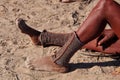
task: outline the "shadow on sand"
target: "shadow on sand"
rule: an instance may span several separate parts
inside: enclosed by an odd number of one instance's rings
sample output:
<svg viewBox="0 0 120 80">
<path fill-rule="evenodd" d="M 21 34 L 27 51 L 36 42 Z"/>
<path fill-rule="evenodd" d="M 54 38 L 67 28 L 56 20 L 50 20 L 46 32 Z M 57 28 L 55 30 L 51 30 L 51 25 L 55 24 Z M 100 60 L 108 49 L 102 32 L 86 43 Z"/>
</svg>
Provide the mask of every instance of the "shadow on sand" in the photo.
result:
<svg viewBox="0 0 120 80">
<path fill-rule="evenodd" d="M 120 61 L 118 60 L 113 61 L 101 62 L 87 63 L 75 63 L 77 64 L 70 63 L 70 72 L 71 72 L 77 69 L 88 68 L 90 68 L 94 66 L 99 66 L 103 67 L 112 66 L 120 66 Z"/>
</svg>

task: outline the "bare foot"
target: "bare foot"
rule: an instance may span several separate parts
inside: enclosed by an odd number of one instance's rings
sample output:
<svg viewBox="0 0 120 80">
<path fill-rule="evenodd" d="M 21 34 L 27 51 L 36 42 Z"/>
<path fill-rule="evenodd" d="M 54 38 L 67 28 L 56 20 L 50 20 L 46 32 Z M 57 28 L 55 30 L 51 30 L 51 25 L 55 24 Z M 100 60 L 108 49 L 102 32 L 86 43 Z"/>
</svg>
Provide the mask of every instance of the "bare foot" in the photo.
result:
<svg viewBox="0 0 120 80">
<path fill-rule="evenodd" d="M 36 43 L 36 45 L 40 43 L 40 41 L 38 39 L 40 35 L 41 32 L 38 31 L 28 26 L 25 22 L 26 21 L 20 18 L 18 21 L 18 26 L 22 33 L 29 35 L 32 40 L 35 45 Z"/>
<path fill-rule="evenodd" d="M 48 57 L 38 58 L 31 60 L 29 60 L 26 65 L 28 66 L 26 67 L 33 70 L 46 71 L 59 72 L 63 73 L 68 72 L 68 67 L 57 65 L 59 64 L 54 63 L 54 62 L 51 56 L 46 56 Z"/>
<path fill-rule="evenodd" d="M 60 2 L 66 3 L 75 2 L 77 0 L 60 0 Z"/>
</svg>

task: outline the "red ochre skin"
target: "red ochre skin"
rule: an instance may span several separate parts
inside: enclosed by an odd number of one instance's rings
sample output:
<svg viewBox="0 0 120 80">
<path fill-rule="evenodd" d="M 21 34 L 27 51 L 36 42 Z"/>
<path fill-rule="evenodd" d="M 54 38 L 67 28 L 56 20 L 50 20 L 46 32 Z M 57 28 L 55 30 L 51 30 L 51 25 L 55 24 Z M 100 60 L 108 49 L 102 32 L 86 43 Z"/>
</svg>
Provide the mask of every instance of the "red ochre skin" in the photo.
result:
<svg viewBox="0 0 120 80">
<path fill-rule="evenodd" d="M 107 23 L 109 24 L 113 31 L 119 39 L 120 37 L 120 30 L 119 32 L 120 28 L 120 5 L 118 4 L 113 0 L 99 0 L 99 1 L 96 6 L 95 6 L 91 12 L 88 16 L 87 18 L 76 32 L 81 42 L 85 43 L 85 44 L 89 42 L 99 36 L 103 31 Z"/>
<path fill-rule="evenodd" d="M 103 30 L 105 31 L 99 36 L 93 40 L 87 43 L 87 44 L 82 47 L 84 50 L 84 48 L 87 49 L 96 51 L 105 53 L 106 54 L 120 54 L 120 40 L 117 36 L 113 34 L 111 29 L 107 30 Z M 101 41 L 102 42 L 99 46 L 98 43 Z"/>
</svg>

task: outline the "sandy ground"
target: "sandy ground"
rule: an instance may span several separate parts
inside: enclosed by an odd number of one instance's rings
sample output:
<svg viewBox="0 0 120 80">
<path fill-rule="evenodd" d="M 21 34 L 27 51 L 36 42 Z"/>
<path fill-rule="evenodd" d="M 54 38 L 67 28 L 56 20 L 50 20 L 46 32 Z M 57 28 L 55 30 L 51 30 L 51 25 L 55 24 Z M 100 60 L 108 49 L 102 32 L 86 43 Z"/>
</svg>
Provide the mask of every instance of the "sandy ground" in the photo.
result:
<svg viewBox="0 0 120 80">
<path fill-rule="evenodd" d="M 33 45 L 29 37 L 28 36 L 21 33 L 16 24 L 16 20 L 19 18 L 22 18 L 26 20 L 29 25 L 38 30 L 41 31 L 45 29 L 52 32 L 71 32 L 77 29 L 87 16 L 90 11 L 98 1 L 99 0 L 93 0 L 90 2 L 86 2 L 89 0 L 83 0 L 78 2 L 70 3 L 60 3 L 59 0 L 0 0 L 0 80 L 119 80 L 120 76 L 111 74 L 115 69 L 116 68 L 120 66 L 120 62 L 108 57 L 95 57 L 87 56 L 83 55 L 83 53 L 88 54 L 96 53 L 97 54 L 99 52 L 87 52 L 83 50 L 79 50 L 73 57 L 70 62 L 72 63 L 71 66 L 72 67 L 71 72 L 67 73 L 64 74 L 60 73 L 47 72 L 30 70 L 26 68 L 25 63 L 27 58 L 30 57 L 40 56 L 41 57 L 48 55 L 52 55 L 50 53 L 59 49 L 59 47 L 55 47 L 53 46 L 45 48 L 41 46 L 37 46 Z M 120 0 L 115 0 L 119 2 L 120 2 Z"/>
</svg>

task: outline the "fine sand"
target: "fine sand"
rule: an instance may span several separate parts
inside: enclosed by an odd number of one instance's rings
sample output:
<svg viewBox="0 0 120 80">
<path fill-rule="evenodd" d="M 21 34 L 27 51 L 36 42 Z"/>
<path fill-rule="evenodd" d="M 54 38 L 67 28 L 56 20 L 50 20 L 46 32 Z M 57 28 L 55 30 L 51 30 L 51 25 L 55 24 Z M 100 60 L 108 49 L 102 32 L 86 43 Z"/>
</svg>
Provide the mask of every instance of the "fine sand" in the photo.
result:
<svg viewBox="0 0 120 80">
<path fill-rule="evenodd" d="M 38 57 L 42 57 L 47 55 L 51 55 L 51 53 L 58 50 L 60 48 L 53 46 L 44 48 L 41 46 L 37 46 L 33 45 L 30 39 L 27 35 L 21 33 L 17 25 L 17 20 L 18 18 L 22 18 L 26 20 L 27 24 L 28 24 L 32 27 L 40 31 L 42 31 L 45 29 L 52 32 L 58 32 L 62 33 L 71 32 L 77 29 L 78 29 L 79 25 L 83 22 L 91 10 L 96 4 L 99 0 L 82 0 L 78 2 L 68 3 L 60 3 L 59 0 L 0 0 L 0 80 L 120 80 L 120 75 L 115 75 L 113 74 L 114 70 L 120 66 L 120 62 L 109 57 L 97 57 L 87 56 L 83 54 L 97 54 L 100 52 L 88 52 L 84 50 L 79 50 L 73 57 L 70 62 L 71 64 L 71 71 L 68 73 L 56 73 L 52 72 L 36 71 L 28 69 L 25 64 L 27 58 Z M 120 0 L 115 0 L 118 1 L 120 4 Z"/>
</svg>

